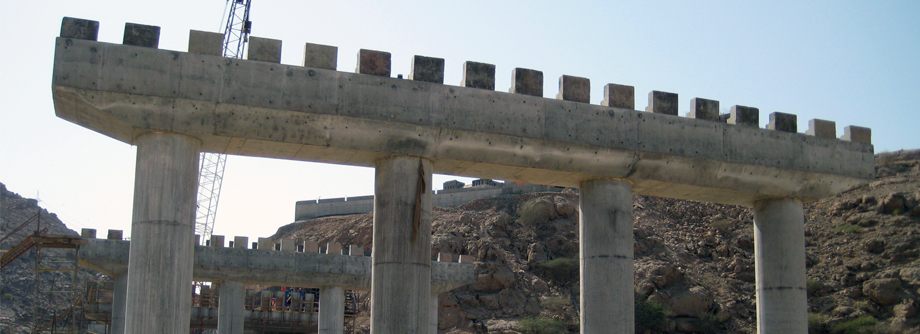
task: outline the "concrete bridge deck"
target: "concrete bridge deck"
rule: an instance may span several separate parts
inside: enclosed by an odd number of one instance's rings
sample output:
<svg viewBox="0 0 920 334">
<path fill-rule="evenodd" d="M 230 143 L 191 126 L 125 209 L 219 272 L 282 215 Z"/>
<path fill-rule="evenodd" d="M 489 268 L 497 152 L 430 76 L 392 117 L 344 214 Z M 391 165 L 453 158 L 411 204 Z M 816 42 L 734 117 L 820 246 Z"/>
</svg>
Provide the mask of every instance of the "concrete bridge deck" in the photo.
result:
<svg viewBox="0 0 920 334">
<path fill-rule="evenodd" d="M 649 112 L 633 110 L 632 86 L 608 85 L 604 104 L 628 108 L 588 104 L 590 80 L 565 76 L 560 79 L 560 99 L 544 99 L 542 72 L 516 68 L 513 94 L 486 89 L 445 85 L 416 73 L 413 81 L 390 77 L 389 53 L 362 50 L 358 71 L 376 74 L 348 73 L 325 68 L 278 64 L 281 41 L 252 38 L 249 57 L 266 61 L 224 58 L 197 42 L 207 33 L 192 32 L 190 53 L 156 49 L 155 41 L 138 41 L 142 46 L 99 43 L 80 31 L 63 30 L 57 41 L 52 86 L 56 114 L 61 117 L 129 144 L 146 132 L 182 133 L 202 140 L 201 151 L 252 156 L 370 166 L 381 157 L 393 155 L 418 156 L 432 161 L 433 172 L 576 188 L 582 180 L 609 178 L 629 179 L 636 194 L 743 205 L 765 198 L 796 198 L 808 201 L 832 195 L 866 182 L 874 176 L 874 153 L 865 128 L 848 127 L 843 140 L 835 138 L 834 123 L 815 119 L 811 134 L 797 133 L 795 115 L 773 113 L 770 129 L 758 129 L 759 110 L 740 106 L 729 124 L 718 122 L 718 100 L 692 99 L 691 117 L 678 117 L 677 93 L 651 92 Z M 443 66 L 432 69 L 419 60 L 413 64 L 413 72 L 443 76 Z M 464 77 L 481 75 L 494 86 L 494 65 L 491 78 L 468 63 Z M 361 65 L 376 59 L 386 66 L 362 71 Z M 628 98 L 618 100 L 615 95 L 626 93 Z"/>
<path fill-rule="evenodd" d="M 217 282 L 228 281 L 273 286 L 319 287 L 337 286 L 344 289 L 370 291 L 371 277 L 371 257 L 359 256 L 251 249 L 195 246 L 193 276 L 195 280 Z M 130 242 L 121 240 L 95 239 L 84 239 L 85 243 L 79 248 L 78 257 L 81 265 L 114 277 L 127 274 Z M 432 261 L 431 272 L 431 293 L 441 293 L 475 282 L 474 263 L 465 263 Z"/>
</svg>

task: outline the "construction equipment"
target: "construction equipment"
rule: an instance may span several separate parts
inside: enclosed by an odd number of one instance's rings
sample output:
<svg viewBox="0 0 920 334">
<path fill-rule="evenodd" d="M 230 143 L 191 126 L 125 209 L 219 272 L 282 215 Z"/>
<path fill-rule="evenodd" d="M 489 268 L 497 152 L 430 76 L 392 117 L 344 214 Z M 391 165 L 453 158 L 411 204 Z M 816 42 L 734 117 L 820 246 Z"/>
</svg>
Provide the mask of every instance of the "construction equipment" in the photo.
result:
<svg viewBox="0 0 920 334">
<path fill-rule="evenodd" d="M 215 153 L 203 152 L 200 155 L 200 167 L 199 171 L 196 220 L 195 233 L 201 235 L 200 239 L 203 246 L 209 239 L 213 231 L 226 163 L 227 155 Z M 251 0 L 228 0 L 225 10 L 227 14 L 226 25 L 221 24 L 224 28 L 224 39 L 223 56 L 233 58 L 242 58 L 251 28 L 251 23 L 249 15 Z"/>
<path fill-rule="evenodd" d="M 49 227 L 41 227 L 41 210 L 27 220 L 2 237 L 0 242 L 7 240 L 34 222 L 36 226 L 35 231 L 25 237 L 11 249 L 0 257 L 0 269 L 5 268 L 29 250 L 34 249 L 34 270 L 33 317 L 33 333 L 41 333 L 50 329 L 52 333 L 59 332 L 76 333 L 78 329 L 77 319 L 82 310 L 82 296 L 78 291 L 78 282 L 79 266 L 77 254 L 79 247 L 86 243 L 80 236 L 58 235 L 48 235 Z M 56 273 L 69 272 L 71 280 L 68 288 L 66 284 L 62 286 L 62 290 L 58 290 L 55 280 L 63 277 L 57 277 Z M 50 249 L 69 250 L 69 254 L 62 254 L 54 252 L 42 252 L 43 249 Z M 55 305 L 59 303 L 64 300 L 69 306 L 60 313 Z"/>
<path fill-rule="evenodd" d="M 0 258 L 0 269 L 4 268 L 35 245 L 33 237 L 37 237 L 41 234 L 47 232 L 47 228 L 41 230 L 40 216 L 41 212 L 38 212 L 23 223 L 18 226 L 1 238 L 0 239 L 0 243 L 8 239 L 31 223 L 36 222 L 37 226 L 36 231 L 32 236 L 28 236 L 8 251 L 4 253 Z"/>
</svg>

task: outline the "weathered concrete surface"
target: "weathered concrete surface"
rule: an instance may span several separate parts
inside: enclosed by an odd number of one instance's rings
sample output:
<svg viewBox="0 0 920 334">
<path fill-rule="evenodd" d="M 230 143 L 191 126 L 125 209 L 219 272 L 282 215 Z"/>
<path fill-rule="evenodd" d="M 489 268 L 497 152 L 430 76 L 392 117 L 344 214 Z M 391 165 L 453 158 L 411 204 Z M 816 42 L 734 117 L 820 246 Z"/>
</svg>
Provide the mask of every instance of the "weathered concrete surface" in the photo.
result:
<svg viewBox="0 0 920 334">
<path fill-rule="evenodd" d="M 143 132 L 158 131 L 185 133 L 202 139 L 202 150 L 209 152 L 366 166 L 383 156 L 404 154 L 431 159 L 433 172 L 576 188 L 581 181 L 599 178 L 624 178 L 633 182 L 633 191 L 637 194 L 711 202 L 750 205 L 756 200 L 781 197 L 799 198 L 807 201 L 835 194 L 866 182 L 874 176 L 873 146 L 856 140 L 851 142 L 729 124 L 533 96 L 351 73 L 58 37 L 52 86 L 56 115 L 130 144 Z M 744 124 L 739 112 L 733 120 Z"/>
<path fill-rule="evenodd" d="M 183 135 L 163 133 L 147 133 L 136 139 L 137 149 L 131 240 L 129 259 L 125 323 L 125 333 L 184 333 L 189 331 L 189 323 L 174 319 L 189 319 L 191 305 L 194 234 L 198 163 L 200 140 Z"/>
<path fill-rule="evenodd" d="M 793 199 L 774 199 L 755 202 L 754 207 L 754 227 L 757 323 L 758 333 L 808 333 L 806 275 L 806 261 L 803 202 Z"/>
<path fill-rule="evenodd" d="M 365 291 L 370 290 L 371 261 L 370 257 L 236 248 L 224 248 L 195 246 L 193 279 L 200 281 L 234 281 L 258 285 L 311 287 L 338 286 L 348 289 Z M 129 241 L 97 239 L 86 239 L 86 244 L 79 249 L 78 256 L 82 266 L 113 276 L 127 274 L 128 262 Z M 439 293 L 449 291 L 475 281 L 474 265 L 470 263 L 456 263 L 431 261 L 431 291 Z"/>
<path fill-rule="evenodd" d="M 621 180 L 600 179 L 583 182 L 581 187 L 579 223 L 580 247 L 580 315 L 581 333 L 610 333 L 625 334 L 634 333 L 634 267 L 632 194 L 629 183 Z"/>
<path fill-rule="evenodd" d="M 375 171 L 375 199 L 373 225 L 373 240 L 370 331 L 374 333 L 427 333 L 429 326 L 429 302 L 431 287 L 431 198 L 431 164 L 427 160 L 404 156 L 394 156 L 377 161 Z"/>
<path fill-rule="evenodd" d="M 320 289 L 319 304 L 319 319 L 317 328 L 319 334 L 342 334 L 344 330 L 344 313 L 345 301 L 344 290 L 340 287 L 324 287 Z"/>
<path fill-rule="evenodd" d="M 217 330 L 218 334 L 244 334 L 244 325 L 245 295 L 246 291 L 244 283 L 232 281 L 225 281 L 220 283 L 219 287 L 218 322 Z"/>
</svg>

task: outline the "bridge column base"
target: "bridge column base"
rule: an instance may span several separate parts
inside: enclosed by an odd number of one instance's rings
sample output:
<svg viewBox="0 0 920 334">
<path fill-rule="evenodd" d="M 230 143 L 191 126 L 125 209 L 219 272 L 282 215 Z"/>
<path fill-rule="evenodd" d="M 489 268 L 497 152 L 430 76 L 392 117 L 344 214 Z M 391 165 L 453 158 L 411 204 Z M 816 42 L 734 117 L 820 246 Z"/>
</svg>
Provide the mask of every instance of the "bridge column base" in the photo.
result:
<svg viewBox="0 0 920 334">
<path fill-rule="evenodd" d="M 192 289 L 192 275 L 194 256 L 194 230 L 200 141 L 193 137 L 170 133 L 147 133 L 134 140 L 137 147 L 137 154 L 131 239 L 129 257 L 125 328 L 125 333 L 189 333 Z"/>
<path fill-rule="evenodd" d="M 758 333 L 804 333 L 808 331 L 804 223 L 803 202 L 795 199 L 773 199 L 754 202 L 754 224 L 757 326 Z"/>
<path fill-rule="evenodd" d="M 125 334 L 125 322 L 126 298 L 128 279 L 127 274 L 123 275 L 118 275 L 114 277 L 114 282 L 111 325 L 110 333 L 115 334 Z"/>
<path fill-rule="evenodd" d="M 220 284 L 219 293 L 218 325 L 217 330 L 217 334 L 244 334 L 244 329 L 245 290 L 245 286 L 242 282 L 226 281 Z"/>
<path fill-rule="evenodd" d="M 429 331 L 429 315 L 431 283 L 431 247 L 432 167 L 428 160 L 405 156 L 383 158 L 376 162 L 371 290 L 371 333 L 425 333 Z"/>
<path fill-rule="evenodd" d="M 632 196 L 631 185 L 625 181 L 606 179 L 598 179 L 581 182 L 579 226 L 580 232 L 580 311 L 581 333 L 634 333 L 634 266 Z"/>
<path fill-rule="evenodd" d="M 320 290 L 319 301 L 319 313 L 318 334 L 342 334 L 344 330 L 344 318 L 345 298 L 343 288 L 339 287 L 324 287 Z"/>
</svg>

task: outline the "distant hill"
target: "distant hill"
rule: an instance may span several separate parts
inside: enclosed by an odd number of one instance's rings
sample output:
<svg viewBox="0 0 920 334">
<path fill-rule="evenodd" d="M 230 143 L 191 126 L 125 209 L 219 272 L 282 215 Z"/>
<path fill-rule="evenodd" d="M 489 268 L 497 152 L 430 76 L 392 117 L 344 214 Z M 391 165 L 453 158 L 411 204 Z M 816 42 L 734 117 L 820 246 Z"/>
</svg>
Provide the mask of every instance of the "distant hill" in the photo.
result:
<svg viewBox="0 0 920 334">
<path fill-rule="evenodd" d="M 3 333 L 30 333 L 33 322 L 33 299 L 35 289 L 34 280 L 34 250 L 30 250 L 0 272 L 0 327 Z M 28 199 L 8 190 L 4 183 L 0 183 L 0 237 L 4 236 L 39 212 L 42 228 L 48 228 L 47 235 L 65 235 L 78 236 L 78 233 L 67 228 L 55 215 L 40 207 L 36 199 Z M 53 273 L 54 279 L 46 275 L 47 280 L 43 280 L 44 284 L 40 287 L 40 291 L 59 291 L 71 288 L 69 275 L 62 273 Z M 34 233 L 37 226 L 32 223 L 0 244 L 0 249 L 10 249 L 30 234 Z M 40 312 L 52 313 L 67 308 L 70 303 L 66 300 L 50 298 L 43 298 L 39 308 Z M 63 251 L 53 250 L 42 250 L 43 255 L 60 255 Z M 50 285 L 51 280 L 55 282 L 54 289 Z"/>
</svg>

